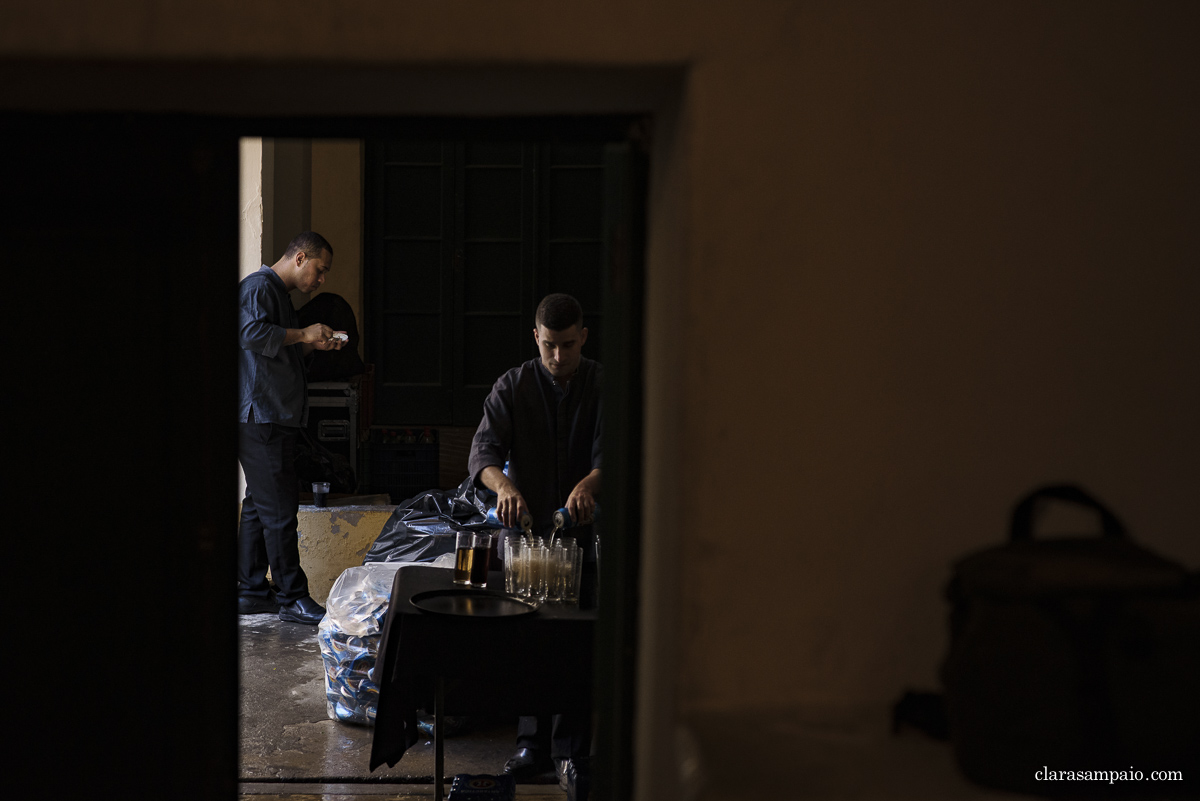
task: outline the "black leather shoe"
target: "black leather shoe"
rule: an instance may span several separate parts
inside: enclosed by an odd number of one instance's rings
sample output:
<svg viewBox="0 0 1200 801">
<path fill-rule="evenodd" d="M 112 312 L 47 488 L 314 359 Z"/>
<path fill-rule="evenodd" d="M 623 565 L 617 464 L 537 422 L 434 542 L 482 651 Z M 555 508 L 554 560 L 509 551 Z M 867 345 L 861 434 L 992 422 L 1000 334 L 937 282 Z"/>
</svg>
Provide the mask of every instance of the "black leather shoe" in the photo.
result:
<svg viewBox="0 0 1200 801">
<path fill-rule="evenodd" d="M 238 596 L 238 615 L 244 615 L 270 613 L 275 613 L 279 611 L 279 603 L 273 594 L 266 597 L 252 596 Z"/>
<path fill-rule="evenodd" d="M 567 794 L 567 801 L 589 801 L 591 772 L 589 758 L 582 757 L 565 760 L 565 771 L 566 785 L 564 789 Z"/>
<path fill-rule="evenodd" d="M 520 748 L 514 754 L 504 765 L 503 772 L 516 778 L 528 778 L 544 772 L 550 767 L 548 761 L 538 757 L 537 752 L 529 748 Z"/>
<path fill-rule="evenodd" d="M 283 621 L 315 625 L 319 623 L 326 613 L 325 609 L 319 605 L 309 596 L 305 596 L 293 602 L 279 608 L 278 617 Z"/>
</svg>

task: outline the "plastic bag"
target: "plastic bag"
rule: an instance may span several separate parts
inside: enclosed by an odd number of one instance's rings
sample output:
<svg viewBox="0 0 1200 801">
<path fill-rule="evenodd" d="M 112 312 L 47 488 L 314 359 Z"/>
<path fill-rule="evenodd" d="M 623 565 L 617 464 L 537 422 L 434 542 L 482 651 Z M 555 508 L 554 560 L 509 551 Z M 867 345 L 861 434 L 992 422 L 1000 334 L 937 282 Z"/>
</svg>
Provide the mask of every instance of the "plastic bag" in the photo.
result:
<svg viewBox="0 0 1200 801">
<path fill-rule="evenodd" d="M 405 501 L 396 508 L 364 558 L 364 563 L 429 562 L 440 556 L 454 553 L 456 532 L 476 528 L 490 528 L 486 521 L 486 511 L 495 504 L 495 495 L 488 490 L 475 488 L 472 478 L 468 476 L 453 492 L 430 490 Z"/>
<path fill-rule="evenodd" d="M 379 692 L 374 672 L 382 629 L 396 572 L 404 564 L 396 563 L 374 563 L 349 568 L 342 573 L 334 584 L 326 603 L 326 614 L 318 627 L 318 639 L 325 671 L 327 714 L 332 720 L 363 725 L 373 725 L 376 714 Z M 444 559 L 435 561 L 435 566 L 453 566 L 453 553 Z"/>
</svg>

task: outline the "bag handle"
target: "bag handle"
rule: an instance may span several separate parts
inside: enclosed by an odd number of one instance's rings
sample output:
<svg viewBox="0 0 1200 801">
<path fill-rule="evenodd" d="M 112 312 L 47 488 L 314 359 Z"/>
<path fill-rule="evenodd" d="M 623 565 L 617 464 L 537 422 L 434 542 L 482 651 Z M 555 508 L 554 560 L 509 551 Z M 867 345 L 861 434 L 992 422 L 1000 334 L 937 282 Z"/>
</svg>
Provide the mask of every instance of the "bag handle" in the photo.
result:
<svg viewBox="0 0 1200 801">
<path fill-rule="evenodd" d="M 1068 484 L 1044 486 L 1035 490 L 1025 497 L 1015 506 L 1012 514 L 1010 540 L 1014 542 L 1033 540 L 1033 515 L 1040 502 L 1049 499 L 1071 502 L 1094 510 L 1100 514 L 1103 537 L 1117 539 L 1127 539 L 1126 529 L 1118 518 L 1106 507 L 1092 496 L 1077 486 Z"/>
</svg>

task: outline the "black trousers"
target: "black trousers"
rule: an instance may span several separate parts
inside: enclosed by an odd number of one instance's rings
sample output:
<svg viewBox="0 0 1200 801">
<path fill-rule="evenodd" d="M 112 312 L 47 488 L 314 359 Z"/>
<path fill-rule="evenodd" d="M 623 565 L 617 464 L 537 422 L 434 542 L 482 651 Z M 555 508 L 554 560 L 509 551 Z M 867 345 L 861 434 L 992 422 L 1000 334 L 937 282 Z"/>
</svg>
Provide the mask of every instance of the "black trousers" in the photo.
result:
<svg viewBox="0 0 1200 801">
<path fill-rule="evenodd" d="M 308 595 L 307 578 L 300 565 L 297 528 L 299 491 L 294 459 L 299 429 L 272 423 L 243 422 L 239 424 L 239 459 L 246 479 L 247 491 L 243 502 L 238 534 L 238 593 L 243 596 L 268 597 L 269 591 L 266 575 L 269 567 L 281 601 L 285 605 Z"/>
<path fill-rule="evenodd" d="M 517 748 L 528 748 L 537 753 L 545 755 L 548 747 L 551 759 L 581 758 L 589 756 L 591 741 L 591 723 L 589 714 L 574 713 L 554 715 L 547 717 L 523 716 L 519 718 L 517 733 Z"/>
</svg>

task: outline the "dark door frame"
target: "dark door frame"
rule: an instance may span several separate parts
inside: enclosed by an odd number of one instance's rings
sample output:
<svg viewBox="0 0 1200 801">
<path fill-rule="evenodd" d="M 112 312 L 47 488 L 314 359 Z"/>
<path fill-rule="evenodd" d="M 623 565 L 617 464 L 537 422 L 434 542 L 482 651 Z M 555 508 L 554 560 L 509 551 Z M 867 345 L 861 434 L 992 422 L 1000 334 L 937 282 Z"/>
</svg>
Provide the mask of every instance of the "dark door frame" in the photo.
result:
<svg viewBox="0 0 1200 801">
<path fill-rule="evenodd" d="M 70 453 L 121 454 L 105 478 L 124 477 L 132 499 L 151 502 L 145 515 L 91 483 L 81 498 L 90 516 L 53 528 L 55 545 L 76 562 L 66 577 L 76 591 L 72 619 L 96 621 L 92 633 L 73 642 L 85 645 L 91 670 L 70 670 L 72 714 L 65 726 L 53 719 L 43 737 L 61 745 L 63 759 L 77 762 L 90 752 L 87 769 L 60 773 L 55 782 L 95 790 L 101 774 L 116 778 L 127 797 L 159 797 L 167 786 L 175 798 L 233 797 L 236 784 L 236 632 L 233 600 L 235 403 L 236 367 L 226 340 L 235 326 L 234 280 L 222 284 L 220 274 L 235 277 L 238 137 L 359 138 L 399 130 L 454 128 L 470 121 L 445 118 L 257 118 L 135 113 L 2 113 L 0 125 L 11 154 L 2 174 L 9 192 L 40 185 L 20 215 L 4 216 L 0 236 L 20 241 L 14 253 L 31 272 L 27 302 L 15 314 L 18 330 L 39 331 L 39 353 L 72 354 L 54 386 L 55 401 L 28 408 L 24 427 L 57 435 L 19 450 L 34 475 L 62 475 Z M 624 151 L 612 154 L 618 179 L 609 189 L 621 212 L 608 222 L 616 246 L 608 257 L 604 312 L 612 317 L 609 336 L 605 470 L 608 482 L 597 693 L 597 798 L 629 798 L 632 792 L 641 438 L 641 328 L 644 251 L 646 153 L 638 117 L 632 117 Z M 599 118 L 516 117 L 489 121 L 500 128 L 586 130 Z M 130 640 L 145 657 L 179 652 L 176 659 L 154 660 L 154 678 L 123 689 L 122 677 L 142 676 L 151 666 L 134 664 Z M 108 322 L 100 342 L 86 339 L 74 322 Z M 52 502 L 58 485 L 30 486 L 31 502 Z M 45 576 L 31 573 L 13 592 L 35 596 Z M 143 545 L 112 549 L 97 534 L 118 534 Z M 142 364 L 114 386 L 110 366 Z M 94 473 L 103 473 L 104 461 L 89 458 Z M 138 430 L 143 420 L 153 420 L 156 430 Z M 143 206 L 152 223 L 138 222 Z M 46 310 L 60 315 L 47 326 Z"/>
</svg>

